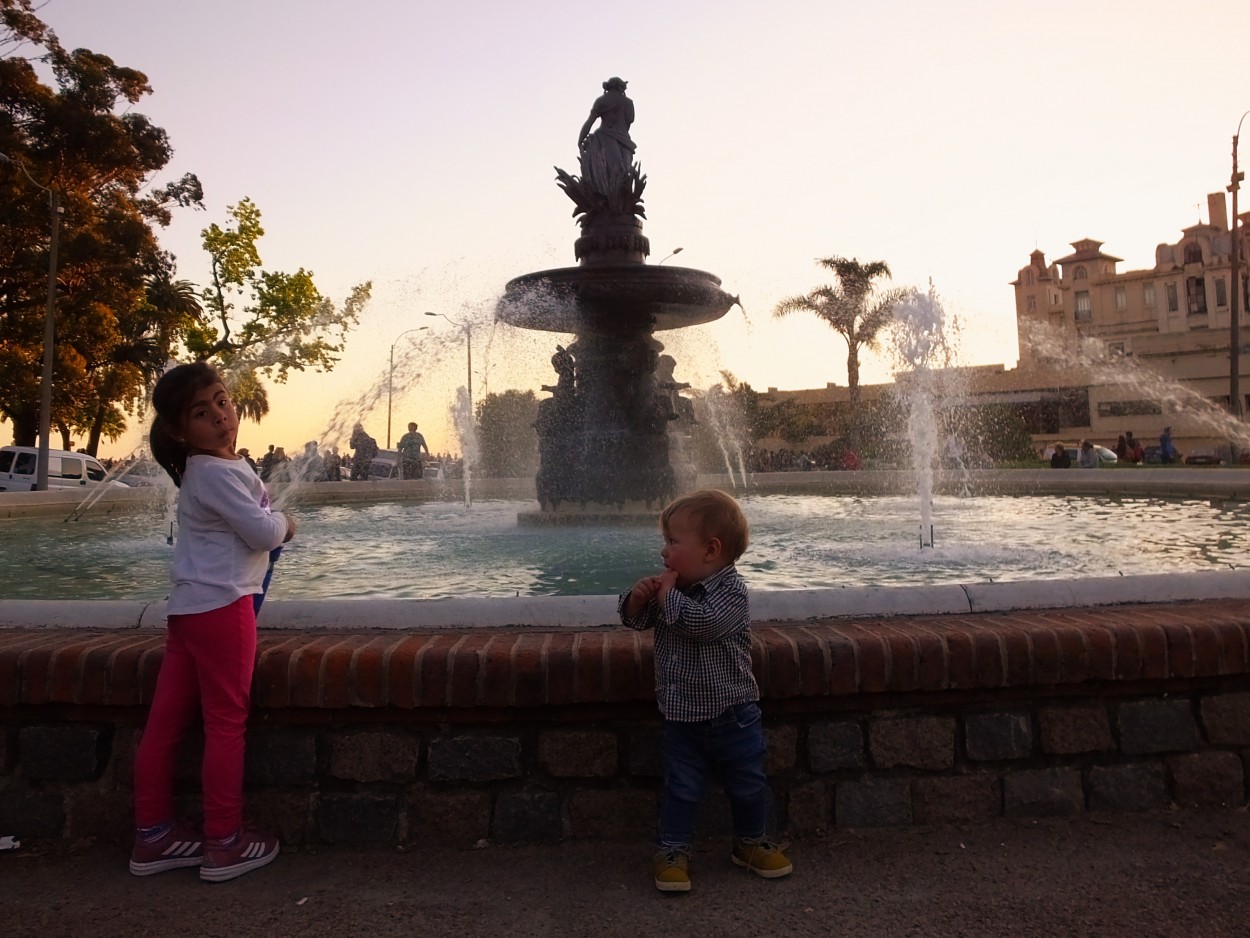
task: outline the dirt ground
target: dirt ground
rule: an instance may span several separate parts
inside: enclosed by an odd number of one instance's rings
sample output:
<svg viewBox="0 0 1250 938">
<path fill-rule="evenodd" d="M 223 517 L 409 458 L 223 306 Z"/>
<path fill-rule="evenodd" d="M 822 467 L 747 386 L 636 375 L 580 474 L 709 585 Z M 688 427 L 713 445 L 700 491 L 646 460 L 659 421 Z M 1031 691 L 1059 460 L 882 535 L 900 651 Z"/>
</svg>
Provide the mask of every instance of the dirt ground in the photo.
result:
<svg viewBox="0 0 1250 938">
<path fill-rule="evenodd" d="M 977 936 L 1244 936 L 1250 933 L 1250 817 L 1244 809 L 1037 821 L 1003 820 L 973 826 L 840 832 L 793 845 L 794 875 L 767 882 L 730 865 L 725 841 L 703 842 L 693 860 L 691 893 L 661 895 L 651 885 L 646 842 L 485 848 L 466 852 L 325 849 L 284 854 L 272 865 L 227 884 L 203 884 L 192 869 L 139 879 L 128 875 L 124 853 L 92 846 L 26 845 L 19 851 L 0 853 L 0 934 L 8 936 L 301 936 L 638 936 Z"/>
</svg>

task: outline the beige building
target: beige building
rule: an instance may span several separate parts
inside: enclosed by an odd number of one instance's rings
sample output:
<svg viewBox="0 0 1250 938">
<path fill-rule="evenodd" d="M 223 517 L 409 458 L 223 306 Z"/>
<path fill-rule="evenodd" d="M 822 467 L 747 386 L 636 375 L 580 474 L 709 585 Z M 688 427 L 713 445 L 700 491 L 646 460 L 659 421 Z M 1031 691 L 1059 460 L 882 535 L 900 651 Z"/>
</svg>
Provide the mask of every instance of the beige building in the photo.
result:
<svg viewBox="0 0 1250 938">
<path fill-rule="evenodd" d="M 1104 251 L 1102 243 L 1088 237 L 1072 243 L 1072 252 L 1048 264 L 1042 251 L 1035 249 L 1012 283 L 1019 336 L 1019 363 L 1015 369 L 993 366 L 958 369 L 958 380 L 945 383 L 959 387 L 970 403 L 1006 403 L 1020 407 L 1038 447 L 1055 440 L 1073 442 L 1086 437 L 1110 447 L 1127 430 L 1147 444 L 1155 442 L 1163 427 L 1170 425 L 1182 454 L 1210 450 L 1225 444 L 1230 381 L 1231 235 L 1223 193 L 1208 196 L 1209 221 L 1184 229 L 1179 240 L 1157 246 L 1152 268 L 1120 272 L 1121 259 Z M 1250 315 L 1244 262 L 1240 322 L 1242 350 L 1240 366 L 1243 413 L 1250 413 Z M 845 406 L 848 390 L 831 384 L 825 388 L 790 392 L 769 388 L 773 401 L 792 399 L 803 405 Z M 890 391 L 890 385 L 863 387 L 866 402 Z M 1250 224 L 1250 213 L 1241 214 L 1242 225 Z"/>
</svg>

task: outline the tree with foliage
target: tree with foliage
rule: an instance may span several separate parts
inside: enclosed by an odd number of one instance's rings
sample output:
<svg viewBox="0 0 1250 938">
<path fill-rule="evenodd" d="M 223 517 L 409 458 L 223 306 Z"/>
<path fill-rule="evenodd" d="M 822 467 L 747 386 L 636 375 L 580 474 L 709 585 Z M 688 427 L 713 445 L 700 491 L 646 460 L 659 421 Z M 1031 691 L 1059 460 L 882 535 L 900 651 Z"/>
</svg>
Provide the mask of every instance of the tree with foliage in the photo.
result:
<svg viewBox="0 0 1250 938">
<path fill-rule="evenodd" d="M 214 359 L 231 381 L 234 398 L 240 412 L 258 421 L 268 412 L 267 392 L 254 373 L 259 372 L 283 384 L 292 370 L 331 371 L 343 349 L 346 333 L 358 323 L 359 315 L 371 293 L 371 282 L 355 285 L 341 308 L 320 294 L 309 271 L 301 268 L 293 274 L 263 271 L 257 242 L 264 235 L 259 208 L 247 198 L 227 209 L 230 220 L 224 228 L 214 223 L 202 231 L 203 246 L 211 261 L 211 283 L 201 291 L 205 317 L 186 332 L 186 349 L 200 360 Z"/>
<path fill-rule="evenodd" d="M 202 190 L 194 174 L 164 186 L 153 186 L 155 175 L 168 164 L 173 151 L 165 132 L 131 108 L 152 90 L 144 73 L 115 64 L 109 57 L 84 49 L 67 51 L 37 15 L 32 0 L 0 0 L 0 152 L 6 157 L 0 164 L 0 417 L 12 421 L 15 442 L 33 445 L 37 434 L 51 229 L 50 192 L 57 192 L 62 208 L 59 238 L 52 420 L 68 447 L 72 431 L 88 433 L 87 449 L 93 453 L 101 435 L 116 435 L 124 425 L 126 412 L 143 400 L 152 362 L 167 359 L 188 319 L 180 312 L 159 309 L 149 304 L 148 285 L 172 275 L 173 261 L 158 245 L 153 227 L 168 225 L 175 206 L 201 206 Z M 40 79 L 39 67 L 51 70 L 52 86 Z"/>
<path fill-rule="evenodd" d="M 173 280 L 171 257 L 168 264 L 147 280 L 141 301 L 116 316 L 116 340 L 107 359 L 93 370 L 95 377 L 89 393 L 72 417 L 72 430 L 86 435 L 85 449 L 94 454 L 103 435 L 116 440 L 125 430 L 128 416 L 138 415 L 145 400 L 142 390 L 151 387 L 163 371 L 179 338 L 199 320 L 200 308 L 193 283 L 183 280 Z M 67 449 L 69 427 L 62 427 Z"/>
<path fill-rule="evenodd" d="M 533 476 L 538 470 L 538 438 L 534 427 L 538 413 L 538 401 L 533 391 L 507 390 L 501 394 L 490 393 L 476 404 L 476 414 L 480 453 L 480 462 L 476 468 L 485 477 L 510 478 Z"/>
<path fill-rule="evenodd" d="M 793 399 L 786 399 L 770 406 L 761 408 L 758 422 L 761 436 L 777 437 L 794 446 L 801 446 L 813 437 L 827 435 L 828 428 L 811 406 L 802 405 Z"/>
<path fill-rule="evenodd" d="M 894 307 L 906 293 L 900 289 L 878 289 L 875 280 L 891 277 L 889 267 L 883 260 L 861 263 L 857 260 L 835 256 L 818 260 L 818 264 L 831 271 L 836 279 L 834 283 L 818 287 L 806 294 L 783 299 L 773 311 L 777 319 L 798 312 L 812 313 L 844 337 L 848 347 L 847 372 L 852 411 L 857 410 L 860 400 L 859 377 L 861 348 L 875 349 L 878 345 L 879 334 L 891 319 Z"/>
</svg>

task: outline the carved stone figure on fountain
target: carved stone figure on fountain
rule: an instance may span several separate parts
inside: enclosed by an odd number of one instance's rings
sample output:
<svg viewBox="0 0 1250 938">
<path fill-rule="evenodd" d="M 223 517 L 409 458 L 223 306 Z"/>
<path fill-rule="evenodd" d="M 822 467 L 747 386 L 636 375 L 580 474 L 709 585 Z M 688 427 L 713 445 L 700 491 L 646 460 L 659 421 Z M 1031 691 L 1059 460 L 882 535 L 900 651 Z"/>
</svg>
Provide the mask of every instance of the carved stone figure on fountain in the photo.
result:
<svg viewBox="0 0 1250 938">
<path fill-rule="evenodd" d="M 649 243 L 642 233 L 638 218 L 646 218 L 641 198 L 647 182 L 639 164 L 634 161 L 635 145 L 628 132 L 634 118 L 634 104 L 625 94 L 627 82 L 614 76 L 603 83 L 604 92 L 594 103 L 578 134 L 580 177 L 571 175 L 556 166 L 558 184 L 575 203 L 574 213 L 583 229 L 583 235 L 575 244 L 576 259 L 590 263 L 641 262 L 649 253 Z"/>
<path fill-rule="evenodd" d="M 677 392 L 691 388 L 690 382 L 677 382 L 675 378 L 676 361 L 671 355 L 663 355 L 658 358 L 656 373 L 656 385 L 659 390 L 668 392 L 671 420 L 681 421 L 685 432 L 689 433 L 689 426 L 697 423 L 692 402 Z"/>
<path fill-rule="evenodd" d="M 582 417 L 576 390 L 576 361 L 573 352 L 558 344 L 551 362 L 558 375 L 557 385 L 543 385 L 542 389 L 551 392 L 553 396 L 540 402 L 535 427 L 539 442 L 540 469 L 536 477 L 536 493 L 541 506 L 555 510 L 561 501 L 580 500 L 584 497 L 579 483 L 584 458 L 579 445 Z"/>
<path fill-rule="evenodd" d="M 578 146 L 583 181 L 593 190 L 609 200 L 628 186 L 636 147 L 628 132 L 634 118 L 634 104 L 625 94 L 627 82 L 617 76 L 603 82 L 604 93 L 594 102 L 589 116 L 578 133 Z M 600 125 L 596 131 L 590 130 L 597 120 Z"/>
<path fill-rule="evenodd" d="M 697 486 L 697 473 L 692 456 L 693 446 L 691 440 L 693 428 L 698 422 L 695 416 L 693 402 L 677 393 L 692 386 L 687 382 L 678 382 L 675 377 L 676 360 L 670 355 L 661 355 L 658 361 L 656 373 L 656 387 L 664 397 L 667 406 L 669 423 L 667 430 L 669 446 L 669 464 L 673 473 L 674 491 L 678 494 L 694 490 Z"/>
<path fill-rule="evenodd" d="M 551 363 L 558 376 L 558 381 L 555 387 L 543 385 L 543 390 L 551 391 L 558 396 L 575 394 L 576 363 L 572 354 L 562 345 L 556 345 L 557 351 L 552 357 Z"/>
</svg>

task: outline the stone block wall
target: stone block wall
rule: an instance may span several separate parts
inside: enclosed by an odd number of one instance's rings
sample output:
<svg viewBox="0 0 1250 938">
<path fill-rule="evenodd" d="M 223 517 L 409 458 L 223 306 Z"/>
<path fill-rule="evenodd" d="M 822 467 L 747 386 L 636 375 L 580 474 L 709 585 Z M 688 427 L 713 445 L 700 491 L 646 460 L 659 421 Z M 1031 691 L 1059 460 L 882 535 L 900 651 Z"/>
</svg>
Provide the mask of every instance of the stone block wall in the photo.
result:
<svg viewBox="0 0 1250 938">
<path fill-rule="evenodd" d="M 975 821 L 1000 815 L 1030 817 L 1185 806 L 1245 806 L 1250 758 L 1250 604 L 1239 600 L 1021 613 L 756 624 L 753 654 L 765 714 L 776 825 L 796 837 L 830 829 Z M 611 628 L 538 632 L 522 629 L 429 633 L 261 633 L 247 761 L 248 810 L 255 821 L 279 831 L 287 845 L 518 842 L 548 842 L 572 838 L 645 839 L 653 829 L 662 768 L 649 636 Z M 0 630 L 0 834 L 124 842 L 130 832 L 130 766 L 159 668 L 162 638 L 147 631 Z M 177 768 L 181 807 L 193 818 L 198 810 L 199 739 L 190 738 Z M 709 834 L 728 833 L 728 809 L 722 794 L 711 792 L 701 830 Z"/>
</svg>

